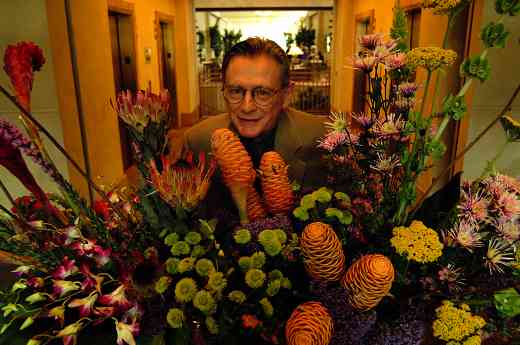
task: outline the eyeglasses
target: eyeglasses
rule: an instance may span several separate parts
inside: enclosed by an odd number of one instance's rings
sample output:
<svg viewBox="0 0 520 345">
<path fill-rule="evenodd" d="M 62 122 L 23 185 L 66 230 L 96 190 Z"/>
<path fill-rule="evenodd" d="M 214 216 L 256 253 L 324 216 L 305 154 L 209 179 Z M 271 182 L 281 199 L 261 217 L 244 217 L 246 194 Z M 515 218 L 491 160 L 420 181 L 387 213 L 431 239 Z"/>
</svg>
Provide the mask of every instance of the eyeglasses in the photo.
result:
<svg viewBox="0 0 520 345">
<path fill-rule="evenodd" d="M 256 105 L 260 107 L 266 107 L 271 105 L 273 101 L 276 94 L 282 90 L 280 89 L 273 89 L 262 87 L 256 87 L 250 90 L 253 100 Z M 243 88 L 238 86 L 223 86 L 223 92 L 224 98 L 231 104 L 236 105 L 242 102 L 248 89 Z"/>
</svg>

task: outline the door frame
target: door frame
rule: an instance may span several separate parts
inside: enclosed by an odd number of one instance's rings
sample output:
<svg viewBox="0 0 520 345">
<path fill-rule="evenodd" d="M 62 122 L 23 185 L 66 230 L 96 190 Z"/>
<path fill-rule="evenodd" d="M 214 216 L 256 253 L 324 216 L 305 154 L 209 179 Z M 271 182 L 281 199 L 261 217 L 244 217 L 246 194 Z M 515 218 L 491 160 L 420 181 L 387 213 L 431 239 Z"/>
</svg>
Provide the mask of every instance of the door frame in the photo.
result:
<svg viewBox="0 0 520 345">
<path fill-rule="evenodd" d="M 138 57 L 137 41 L 138 37 L 137 38 L 136 26 L 135 5 L 129 1 L 121 0 L 107 0 L 108 7 L 108 11 L 117 13 L 123 15 L 129 16 L 133 35 L 133 55 L 135 58 L 134 64 L 136 81 L 136 91 L 140 89 L 139 76 L 139 64 L 137 63 Z"/>
<path fill-rule="evenodd" d="M 163 73 L 162 72 L 164 67 L 162 61 L 162 47 L 160 34 L 161 32 L 160 23 L 166 23 L 170 26 L 172 30 L 171 34 L 171 44 L 174 50 L 176 49 L 175 40 L 175 19 L 174 15 L 169 14 L 159 11 L 155 11 L 154 16 L 154 34 L 156 42 L 157 48 L 158 73 L 159 79 L 159 88 L 160 90 L 164 89 Z M 175 124 L 176 128 L 180 128 L 181 124 L 181 120 L 178 111 L 177 105 L 178 103 L 176 98 L 174 103 L 176 108 L 174 111 L 176 115 Z M 176 91 L 177 90 L 177 74 L 176 68 L 177 64 L 175 63 L 173 73 L 173 79 Z M 175 97 L 177 97 L 177 92 L 176 92 Z M 173 57 L 175 60 L 175 53 Z"/>
</svg>

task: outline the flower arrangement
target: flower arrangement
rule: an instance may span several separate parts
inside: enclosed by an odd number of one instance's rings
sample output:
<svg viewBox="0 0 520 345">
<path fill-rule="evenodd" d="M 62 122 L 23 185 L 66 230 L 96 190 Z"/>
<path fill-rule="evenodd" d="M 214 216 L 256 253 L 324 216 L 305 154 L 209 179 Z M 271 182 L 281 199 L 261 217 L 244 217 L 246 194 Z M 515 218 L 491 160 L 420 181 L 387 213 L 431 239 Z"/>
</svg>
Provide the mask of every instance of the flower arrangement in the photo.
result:
<svg viewBox="0 0 520 345">
<path fill-rule="evenodd" d="M 30 113 L 30 95 L 34 74 L 44 62 L 43 54 L 33 43 L 23 43 L 8 49 L 5 69 L 15 85 L 16 96 L 8 95 L 23 113 L 27 136 L 10 123 L 0 120 L 0 163 L 18 178 L 33 195 L 14 199 L 5 186 L 1 186 L 13 205 L 0 208 L 0 261 L 17 264 L 15 282 L 0 294 L 0 342 L 12 343 L 22 336 L 29 345 L 98 343 L 103 344 L 223 344 L 250 341 L 275 344 L 419 344 L 426 338 L 441 344 L 479 344 L 489 339 L 518 337 L 520 302 L 518 279 L 520 272 L 520 181 L 497 172 L 492 159 L 479 179 L 457 186 L 455 197 L 446 198 L 443 211 L 428 207 L 434 217 L 425 216 L 423 195 L 416 195 L 416 181 L 445 151 L 440 136 L 450 121 L 458 121 L 467 111 L 463 98 L 473 80 L 484 81 L 490 74 L 487 49 L 503 47 L 509 35 L 501 21 L 487 25 L 482 33 L 484 52 L 461 63 L 460 72 L 467 80 L 458 93 L 436 101 L 443 70 L 458 59 L 446 46 L 406 49 L 402 39 L 406 34 L 402 11 L 397 7 L 390 39 L 378 33 L 362 37 L 363 54 L 353 60 L 353 65 L 367 74 L 366 112 L 358 114 L 333 113 L 327 123 L 328 132 L 316 145 L 322 149 L 328 183 L 317 190 L 293 186 L 287 175 L 288 166 L 277 152 L 265 152 L 257 172 L 239 138 L 229 129 L 217 129 L 212 138 L 213 156 L 188 152 L 175 162 L 169 158 L 166 134 L 169 128 L 169 96 L 164 91 L 157 95 L 149 91 L 119 95 L 113 107 L 131 134 L 134 157 L 144 181 L 142 185 L 102 188 L 87 180 L 101 198 L 90 206 L 62 176 L 46 152 L 39 135 L 48 133 Z M 240 213 L 225 220 L 203 219 L 201 208 L 217 168 L 230 191 Z M 34 160 L 61 187 L 58 195 L 48 195 L 42 190 L 23 161 L 22 154 Z M 423 7 L 448 17 L 449 27 L 469 1 L 423 1 Z M 518 142 L 520 124 L 504 110 L 494 121 L 503 125 L 507 145 Z M 520 11 L 518 1 L 496 0 L 495 9 L 502 16 L 516 16 Z M 417 96 L 418 86 L 411 77 L 416 69 L 424 69 L 427 78 L 422 99 Z M 431 80 L 435 80 L 434 95 L 428 95 Z M 81 174 L 87 176 L 72 159 Z"/>
</svg>

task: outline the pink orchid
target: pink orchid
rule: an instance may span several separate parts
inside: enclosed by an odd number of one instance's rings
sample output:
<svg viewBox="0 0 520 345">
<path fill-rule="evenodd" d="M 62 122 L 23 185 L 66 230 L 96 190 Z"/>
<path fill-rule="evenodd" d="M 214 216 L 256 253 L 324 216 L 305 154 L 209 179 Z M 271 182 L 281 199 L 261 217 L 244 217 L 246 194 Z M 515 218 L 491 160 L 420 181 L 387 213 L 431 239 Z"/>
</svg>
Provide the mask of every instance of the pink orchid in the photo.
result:
<svg viewBox="0 0 520 345">
<path fill-rule="evenodd" d="M 63 280 L 53 280 L 53 292 L 55 295 L 59 295 L 61 297 L 72 291 L 78 290 L 81 288 L 81 284 L 78 282 Z"/>
<path fill-rule="evenodd" d="M 64 279 L 74 274 L 74 273 L 78 272 L 78 268 L 75 264 L 75 260 L 69 260 L 68 257 L 64 257 L 62 264 L 52 273 L 53 278 L 60 280 Z"/>
<path fill-rule="evenodd" d="M 84 275 L 85 279 L 83 281 L 81 285 L 81 289 L 84 291 L 92 290 L 90 289 L 95 288 L 100 294 L 101 292 L 101 285 L 104 279 L 102 276 L 96 275 L 91 272 L 90 269 L 87 264 L 83 263 L 82 263 L 80 267 L 80 272 Z"/>
<path fill-rule="evenodd" d="M 83 239 L 85 240 L 74 242 L 71 246 L 71 248 L 77 251 L 78 255 L 82 256 L 86 254 L 89 254 L 94 251 L 95 245 L 95 240 Z"/>
<path fill-rule="evenodd" d="M 127 298 L 125 292 L 126 289 L 124 285 L 121 285 L 111 293 L 106 295 L 99 296 L 99 302 L 104 305 L 113 306 L 117 307 L 120 309 L 126 310 L 130 308 L 131 304 Z"/>
<path fill-rule="evenodd" d="M 96 301 L 98 297 L 98 293 L 93 293 L 88 296 L 84 298 L 72 300 L 68 305 L 69 308 L 79 308 L 80 318 L 84 317 L 89 316 Z"/>
<path fill-rule="evenodd" d="M 93 311 L 94 315 L 99 316 L 103 318 L 109 317 L 113 315 L 114 315 L 115 309 L 114 307 L 102 307 L 98 306 L 93 309 Z"/>
<path fill-rule="evenodd" d="M 65 306 L 61 305 L 56 307 L 55 307 L 50 310 L 49 309 L 48 316 L 54 318 L 55 321 L 58 321 L 61 326 L 62 327 L 63 327 L 65 319 Z"/>
<path fill-rule="evenodd" d="M 28 265 L 24 265 L 17 267 L 15 270 L 11 271 L 11 272 L 15 274 L 18 278 L 24 275 L 26 275 L 35 267 Z"/>
<path fill-rule="evenodd" d="M 44 280 L 40 277 L 32 277 L 27 280 L 27 285 L 35 289 L 42 288 L 44 285 Z"/>
<path fill-rule="evenodd" d="M 94 249 L 94 259 L 96 262 L 98 267 L 102 267 L 108 263 L 112 259 L 110 258 L 111 252 L 111 248 L 104 249 L 100 246 L 96 245 Z"/>
</svg>

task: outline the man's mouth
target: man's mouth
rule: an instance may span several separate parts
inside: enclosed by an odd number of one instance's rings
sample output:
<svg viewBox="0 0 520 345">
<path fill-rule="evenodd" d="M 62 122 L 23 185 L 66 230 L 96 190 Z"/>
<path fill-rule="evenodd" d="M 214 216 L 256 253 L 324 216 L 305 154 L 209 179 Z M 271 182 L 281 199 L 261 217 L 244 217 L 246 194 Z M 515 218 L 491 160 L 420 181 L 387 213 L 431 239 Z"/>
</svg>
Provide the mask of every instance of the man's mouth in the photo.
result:
<svg viewBox="0 0 520 345">
<path fill-rule="evenodd" d="M 256 122 L 260 120 L 260 118 L 248 118 L 238 117 L 239 120 L 245 122 Z"/>
</svg>

